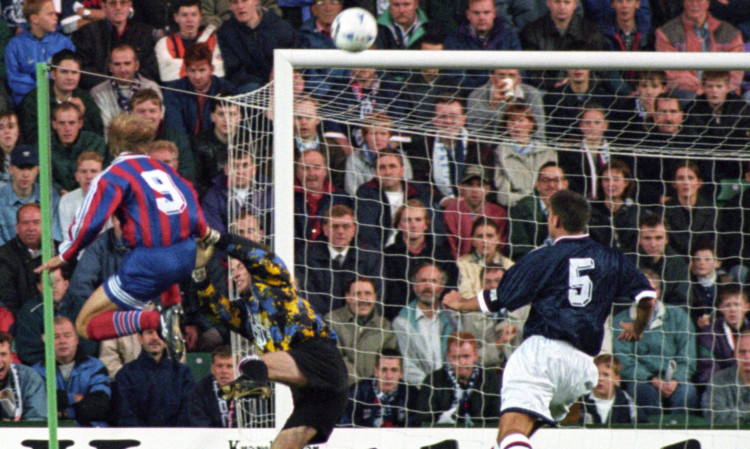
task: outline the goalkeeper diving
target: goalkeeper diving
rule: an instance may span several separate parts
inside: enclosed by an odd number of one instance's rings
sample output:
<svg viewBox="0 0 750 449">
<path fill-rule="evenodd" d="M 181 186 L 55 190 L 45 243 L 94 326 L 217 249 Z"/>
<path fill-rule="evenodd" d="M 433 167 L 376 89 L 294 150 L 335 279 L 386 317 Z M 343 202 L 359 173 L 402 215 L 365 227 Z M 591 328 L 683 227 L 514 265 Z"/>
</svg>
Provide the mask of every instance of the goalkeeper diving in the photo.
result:
<svg viewBox="0 0 750 449">
<path fill-rule="evenodd" d="M 290 272 L 280 258 L 262 245 L 234 235 L 225 234 L 217 239 L 214 235 L 204 243 L 199 242 L 199 255 L 193 276 L 201 307 L 211 319 L 226 326 L 250 340 L 261 355 L 246 356 L 239 364 L 241 376 L 223 391 L 224 396 L 236 398 L 251 395 L 267 395 L 269 382 L 277 382 L 290 386 L 295 409 L 272 445 L 272 449 L 302 449 L 305 445 L 326 442 L 346 406 L 348 395 L 348 383 L 346 366 L 337 346 L 336 334 L 306 300 L 298 296 Z M 225 250 L 229 257 L 236 298 L 229 298 L 219 294 L 214 285 L 207 279 L 205 265 L 214 249 Z"/>
</svg>

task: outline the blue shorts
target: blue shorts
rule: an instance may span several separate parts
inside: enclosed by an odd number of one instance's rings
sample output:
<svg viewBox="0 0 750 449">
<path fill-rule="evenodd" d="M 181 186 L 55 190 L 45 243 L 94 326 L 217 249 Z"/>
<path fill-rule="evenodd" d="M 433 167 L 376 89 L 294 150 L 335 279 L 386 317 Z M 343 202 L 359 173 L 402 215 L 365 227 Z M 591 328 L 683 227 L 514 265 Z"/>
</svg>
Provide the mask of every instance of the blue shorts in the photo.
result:
<svg viewBox="0 0 750 449">
<path fill-rule="evenodd" d="M 106 280 L 103 287 L 108 298 L 121 309 L 126 310 L 141 309 L 150 301 L 165 291 L 173 284 L 179 283 L 190 279 L 191 272 L 195 268 L 196 248 L 196 243 L 194 239 L 190 238 L 167 247 L 150 248 L 142 247 L 136 248 L 126 256 L 120 269 Z"/>
</svg>

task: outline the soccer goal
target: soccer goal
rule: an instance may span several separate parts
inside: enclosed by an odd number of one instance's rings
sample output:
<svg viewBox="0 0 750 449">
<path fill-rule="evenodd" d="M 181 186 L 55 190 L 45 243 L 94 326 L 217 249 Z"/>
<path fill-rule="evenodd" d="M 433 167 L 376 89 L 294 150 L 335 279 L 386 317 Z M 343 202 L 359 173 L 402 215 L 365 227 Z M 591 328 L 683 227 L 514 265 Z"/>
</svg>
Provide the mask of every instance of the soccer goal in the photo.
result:
<svg viewBox="0 0 750 449">
<path fill-rule="evenodd" d="M 347 306 L 346 293 L 336 279 L 359 275 L 377 278 L 377 311 L 392 319 L 415 298 L 414 272 L 421 261 L 435 262 L 447 275 L 446 287 L 473 294 L 488 280 L 481 277 L 496 267 L 503 268 L 544 242 L 544 194 L 566 186 L 592 198 L 591 237 L 619 247 L 643 266 L 657 269 L 670 326 L 655 333 L 654 354 L 640 354 L 616 343 L 618 321 L 611 321 L 603 352 L 615 353 L 622 389 L 633 403 L 625 411 L 633 423 L 597 422 L 590 404 L 576 404 L 560 429 L 542 429 L 531 439 L 534 447 L 664 447 L 694 438 L 702 447 L 741 447 L 749 435 L 741 411 L 718 405 L 718 389 L 711 389 L 705 370 L 731 365 L 731 356 L 706 353 L 709 329 L 727 310 L 701 301 L 697 286 L 717 287 L 710 280 L 742 279 L 745 275 L 748 105 L 737 94 L 749 61 L 743 54 L 368 51 L 363 52 L 276 50 L 273 85 L 228 101 L 240 105 L 242 118 L 230 166 L 243 152 L 253 152 L 262 187 L 273 187 L 273 205 L 261 213 L 265 239 L 290 267 L 293 265 L 300 292 L 326 312 Z M 477 412 L 479 416 L 449 411 L 456 404 L 451 389 L 444 409 L 438 399 L 447 387 L 425 382 L 416 411 L 402 406 L 400 414 L 415 412 L 431 429 L 335 429 L 328 447 L 422 447 L 456 439 L 461 448 L 486 447 L 494 442 L 497 409 Z M 321 147 L 330 181 L 349 200 L 362 249 L 352 269 L 311 260 L 311 250 L 323 232 L 326 217 L 308 206 L 295 212 L 295 203 L 311 192 L 295 177 L 306 167 L 300 154 Z M 476 339 L 477 366 L 496 374 L 519 340 L 524 316 L 513 313 L 494 322 L 477 316 L 451 316 L 446 318 L 453 331 L 471 332 Z M 383 181 L 392 175 L 377 172 L 378 153 L 386 147 L 401 155 L 406 181 L 424 193 L 418 203 L 383 194 L 374 199 L 358 189 L 372 179 Z M 414 360 L 403 363 L 404 378 L 416 388 L 423 384 L 415 378 L 434 371 L 449 370 L 450 363 L 443 363 L 445 354 L 423 353 L 413 346 L 425 339 L 416 331 L 394 325 L 381 329 L 381 342 L 392 332 L 399 348 Z M 471 228 L 479 212 L 456 205 L 470 197 L 470 185 L 486 186 L 500 237 Z M 668 384 L 674 379 L 681 388 L 673 408 L 650 407 L 643 369 Z M 373 373 L 357 372 L 359 364 L 370 369 L 380 349 L 358 343 L 342 349 L 353 366 L 352 382 L 369 380 Z M 662 227 L 672 249 L 660 249 L 664 257 L 640 240 L 639 226 Z M 291 398 L 285 388 L 275 388 L 275 426 L 281 426 L 291 410 Z M 405 208 L 384 220 L 373 219 L 359 212 L 375 204 L 386 213 L 395 204 Z M 448 141 L 477 149 L 462 160 L 447 160 Z M 404 216 L 423 209 L 428 224 L 424 229 L 409 229 Z M 335 329 L 350 329 L 356 336 L 368 330 L 354 322 L 328 316 Z M 355 403 L 382 425 L 382 404 Z M 480 407 L 496 407 L 498 392 L 481 394 Z M 628 304 L 616 306 L 613 317 L 628 317 Z M 345 162 L 369 150 L 362 166 Z M 379 261 L 375 272 L 360 272 L 372 260 Z M 694 268 L 713 256 L 713 269 Z M 327 285 L 309 280 L 324 272 Z M 470 257 L 492 256 L 492 261 L 473 262 Z M 238 342 L 235 351 L 244 354 L 248 344 Z M 450 106 L 459 97 L 460 110 L 435 106 Z M 541 169 L 545 162 L 556 162 L 550 170 Z M 239 216 L 239 209 L 230 212 L 230 222 Z"/>
</svg>

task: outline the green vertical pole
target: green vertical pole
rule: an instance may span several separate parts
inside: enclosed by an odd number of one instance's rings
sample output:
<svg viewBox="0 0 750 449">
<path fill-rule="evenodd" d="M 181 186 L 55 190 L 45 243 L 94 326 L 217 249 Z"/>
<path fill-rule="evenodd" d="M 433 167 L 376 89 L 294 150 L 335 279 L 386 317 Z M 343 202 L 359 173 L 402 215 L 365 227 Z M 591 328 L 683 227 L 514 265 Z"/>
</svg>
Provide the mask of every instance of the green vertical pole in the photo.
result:
<svg viewBox="0 0 750 449">
<path fill-rule="evenodd" d="M 53 244 L 51 234 L 52 205 L 51 200 L 51 168 L 50 145 L 50 113 L 48 67 L 46 63 L 37 63 L 36 77 L 37 81 L 38 142 L 40 195 L 41 200 L 42 236 L 42 260 L 47 262 L 53 255 Z M 42 276 L 44 312 L 45 356 L 47 403 L 49 442 L 48 449 L 58 449 L 57 425 L 56 370 L 54 347 L 54 314 L 52 288 L 49 278 L 49 272 L 45 270 Z"/>
</svg>

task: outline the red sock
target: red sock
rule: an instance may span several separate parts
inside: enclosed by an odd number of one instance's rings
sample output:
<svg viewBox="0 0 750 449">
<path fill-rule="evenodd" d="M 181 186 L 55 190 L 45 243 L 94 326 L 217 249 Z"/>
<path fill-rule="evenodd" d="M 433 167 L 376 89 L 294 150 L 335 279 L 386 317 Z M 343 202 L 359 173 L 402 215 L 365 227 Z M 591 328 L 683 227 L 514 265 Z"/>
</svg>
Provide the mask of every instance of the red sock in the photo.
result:
<svg viewBox="0 0 750 449">
<path fill-rule="evenodd" d="M 181 296 L 178 284 L 173 284 L 166 291 L 161 294 L 161 300 L 162 306 L 166 308 L 176 304 L 181 303 Z"/>
<path fill-rule="evenodd" d="M 145 311 L 135 310 L 133 311 L 111 311 L 102 313 L 96 316 L 88 323 L 87 328 L 88 338 L 93 341 L 98 341 L 116 338 L 123 336 L 130 335 L 146 330 L 157 330 L 159 325 L 159 320 L 160 314 L 156 311 Z"/>
</svg>

